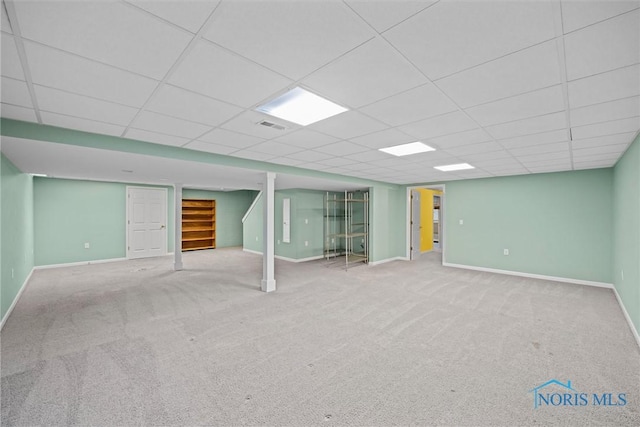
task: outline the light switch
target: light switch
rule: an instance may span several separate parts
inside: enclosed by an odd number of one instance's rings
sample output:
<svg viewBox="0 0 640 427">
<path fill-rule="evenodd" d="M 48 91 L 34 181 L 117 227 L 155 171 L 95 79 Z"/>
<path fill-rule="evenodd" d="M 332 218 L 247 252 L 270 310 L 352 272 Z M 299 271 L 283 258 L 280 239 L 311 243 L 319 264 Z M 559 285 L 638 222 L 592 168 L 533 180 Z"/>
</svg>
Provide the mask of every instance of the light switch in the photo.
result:
<svg viewBox="0 0 640 427">
<path fill-rule="evenodd" d="M 463 225 L 463 219 L 460 219 L 459 221 L 459 225 Z"/>
</svg>

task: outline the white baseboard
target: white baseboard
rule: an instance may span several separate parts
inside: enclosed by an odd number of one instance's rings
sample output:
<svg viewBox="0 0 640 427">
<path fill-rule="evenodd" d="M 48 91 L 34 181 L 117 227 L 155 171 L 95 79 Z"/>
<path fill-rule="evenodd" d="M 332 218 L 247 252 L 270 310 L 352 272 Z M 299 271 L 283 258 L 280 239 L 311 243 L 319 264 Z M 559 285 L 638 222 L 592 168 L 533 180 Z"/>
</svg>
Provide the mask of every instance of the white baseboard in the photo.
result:
<svg viewBox="0 0 640 427">
<path fill-rule="evenodd" d="M 290 258 L 282 256 L 276 255 L 273 257 L 276 259 L 283 260 L 288 262 L 292 262 L 296 263 L 310 261 L 323 259 L 324 257 L 322 255 L 304 258 L 298 259 Z M 259 251 L 255 251 L 250 249 L 243 248 L 243 251 L 246 252 L 258 255 L 263 255 L 263 253 Z"/>
<path fill-rule="evenodd" d="M 616 298 L 620 306 L 624 316 L 638 345 L 640 348 L 640 335 L 633 322 L 616 288 L 614 286 L 613 290 Z"/>
<path fill-rule="evenodd" d="M 246 252 L 258 255 L 262 255 L 262 252 L 256 251 L 249 249 L 243 248 L 243 251 Z"/>
<path fill-rule="evenodd" d="M 0 322 L 0 331 L 2 330 L 7 320 L 11 314 L 21 296 L 25 289 L 35 269 L 36 268 L 32 268 L 15 297 L 11 305 Z"/>
<path fill-rule="evenodd" d="M 309 261 L 320 260 L 324 258 L 324 256 L 322 255 L 304 258 L 298 259 L 296 259 L 275 255 L 274 258 L 290 262 L 297 263 Z"/>
<path fill-rule="evenodd" d="M 584 280 L 535 274 L 514 271 L 489 268 L 465 265 L 443 262 L 443 266 L 458 268 L 480 271 L 493 273 L 510 275 L 545 280 L 567 283 L 591 286 L 613 289 L 614 288 L 613 284 L 609 283 Z"/>
<path fill-rule="evenodd" d="M 65 267 L 77 266 L 95 264 L 115 262 L 122 261 L 126 261 L 128 258 L 115 258 L 111 259 L 95 260 L 68 263 L 56 264 L 43 265 L 34 267 L 35 271 L 36 270 Z"/>
<path fill-rule="evenodd" d="M 409 261 L 409 258 L 400 256 L 397 257 L 389 258 L 381 260 L 375 261 L 371 261 L 367 264 L 370 266 L 374 266 L 394 261 L 399 261 L 397 260 L 404 261 Z"/>
</svg>

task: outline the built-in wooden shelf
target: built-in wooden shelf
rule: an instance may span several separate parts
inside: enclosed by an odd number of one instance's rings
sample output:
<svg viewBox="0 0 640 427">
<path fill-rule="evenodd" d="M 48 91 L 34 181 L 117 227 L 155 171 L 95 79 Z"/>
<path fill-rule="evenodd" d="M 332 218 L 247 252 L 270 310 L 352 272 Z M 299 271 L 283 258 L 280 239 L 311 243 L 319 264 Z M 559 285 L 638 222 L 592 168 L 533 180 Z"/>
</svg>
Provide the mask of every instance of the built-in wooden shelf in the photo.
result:
<svg viewBox="0 0 640 427">
<path fill-rule="evenodd" d="M 215 200 L 182 199 L 182 250 L 185 251 L 203 249 L 212 249 L 216 247 L 215 220 Z"/>
</svg>

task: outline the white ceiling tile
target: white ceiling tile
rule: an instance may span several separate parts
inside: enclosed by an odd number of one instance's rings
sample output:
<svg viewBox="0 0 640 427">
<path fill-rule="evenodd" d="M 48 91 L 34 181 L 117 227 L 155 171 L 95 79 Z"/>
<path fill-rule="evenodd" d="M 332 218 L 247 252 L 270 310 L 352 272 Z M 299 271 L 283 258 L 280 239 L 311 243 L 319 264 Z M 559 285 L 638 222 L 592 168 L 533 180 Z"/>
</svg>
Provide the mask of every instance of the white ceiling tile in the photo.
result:
<svg viewBox="0 0 640 427">
<path fill-rule="evenodd" d="M 348 111 L 308 126 L 310 129 L 325 133 L 340 139 L 349 139 L 353 138 L 385 129 L 387 126 L 356 111 Z"/>
<path fill-rule="evenodd" d="M 516 158 L 526 166 L 527 164 L 538 165 L 542 164 L 545 162 L 557 164 L 564 160 L 570 160 L 570 154 L 568 146 L 566 150 L 560 152 L 544 153 L 532 154 L 519 156 Z"/>
<path fill-rule="evenodd" d="M 552 2 L 447 2 L 443 1 L 419 13 L 386 32 L 384 36 L 432 79 L 437 79 L 550 39 L 555 37 Z"/>
<path fill-rule="evenodd" d="M 299 126 L 278 119 L 274 119 L 269 116 L 253 111 L 245 111 L 245 112 L 228 121 L 221 126 L 221 128 L 265 139 L 271 139 L 279 137 L 299 129 Z M 264 120 L 285 126 L 287 129 L 281 130 L 271 127 L 257 124 Z"/>
<path fill-rule="evenodd" d="M 527 160 L 523 161 L 524 167 L 529 168 L 554 167 L 562 167 L 567 170 L 571 170 L 571 157 L 562 153 L 557 157 L 550 158 L 546 158 L 539 160 Z"/>
<path fill-rule="evenodd" d="M 568 150 L 570 146 L 568 142 L 564 141 L 566 142 L 561 142 L 531 146 L 509 148 L 510 153 L 517 157 L 524 156 L 533 155 L 531 154 L 551 153 L 564 152 Z"/>
<path fill-rule="evenodd" d="M 614 166 L 617 160 L 607 159 L 601 159 L 599 160 L 578 161 L 578 162 L 574 161 L 574 170 L 592 169 L 601 168 L 606 168 Z"/>
<path fill-rule="evenodd" d="M 395 94 L 415 87 L 427 83 L 427 79 L 401 55 L 386 43 L 376 38 L 357 48 L 316 72 L 305 78 L 302 83 L 321 95 L 341 104 L 352 107 L 360 107 Z"/>
<path fill-rule="evenodd" d="M 322 164 L 333 167 L 347 167 L 347 169 L 351 169 L 351 165 L 357 164 L 358 163 L 354 160 L 341 157 L 335 157 L 331 158 L 319 161 L 316 163 Z"/>
<path fill-rule="evenodd" d="M 624 119 L 576 127 L 572 127 L 572 134 L 574 139 L 582 139 L 600 136 L 623 133 L 630 132 L 637 132 L 640 128 L 640 117 L 633 117 Z"/>
<path fill-rule="evenodd" d="M 146 106 L 148 110 L 212 126 L 216 126 L 228 120 L 243 111 L 241 108 L 204 96 L 175 87 L 168 85 L 163 85 L 152 99 Z"/>
<path fill-rule="evenodd" d="M 588 153 L 580 154 L 581 150 L 577 152 L 574 149 L 573 156 L 574 162 L 591 162 L 597 160 L 603 160 L 601 161 L 607 160 L 611 162 L 612 164 L 616 163 L 618 159 L 622 156 L 622 153 L 615 152 L 607 154 L 605 153 Z"/>
<path fill-rule="evenodd" d="M 260 152 L 271 154 L 275 156 L 285 156 L 301 151 L 302 149 L 294 146 L 282 143 L 271 141 L 267 141 L 253 146 L 250 149 L 251 151 Z"/>
<path fill-rule="evenodd" d="M 483 126 L 488 126 L 527 118 L 560 111 L 564 109 L 564 103 L 561 84 L 549 88 L 543 89 L 528 93 L 466 109 L 467 113 L 476 120 Z"/>
<path fill-rule="evenodd" d="M 561 112 L 553 113 L 516 121 L 485 127 L 484 129 L 496 139 L 503 139 L 538 133 L 555 130 L 562 129 L 567 127 L 566 116 L 566 112 L 562 111 Z"/>
<path fill-rule="evenodd" d="M 275 141 L 284 143 L 305 149 L 311 149 L 339 141 L 334 137 L 303 128 L 287 134 L 273 139 Z"/>
<path fill-rule="evenodd" d="M 566 141 L 570 138 L 565 128 L 560 130 L 552 131 L 529 135 L 520 136 L 497 141 L 506 148 L 508 149 L 547 144 Z"/>
<path fill-rule="evenodd" d="M 292 81 L 267 69 L 205 41 L 200 41 L 191 51 L 177 68 L 168 81 L 175 85 L 236 105 L 244 107 L 251 107 L 289 86 Z"/>
<path fill-rule="evenodd" d="M 504 168 L 490 169 L 489 172 L 494 176 L 507 176 L 520 175 L 529 174 L 529 171 L 525 168 L 521 166 L 517 166 L 519 167 L 508 168 Z"/>
<path fill-rule="evenodd" d="M 522 167 L 520 163 L 515 158 L 511 157 L 506 157 L 502 158 L 481 160 L 474 161 L 474 166 L 479 168 L 483 168 L 489 170 L 500 170 L 520 168 Z"/>
<path fill-rule="evenodd" d="M 351 142 L 367 147 L 377 149 L 402 144 L 416 141 L 415 138 L 395 129 L 386 129 L 381 131 L 350 139 Z"/>
<path fill-rule="evenodd" d="M 22 80 L 25 80 L 25 78 L 15 42 L 14 38 L 6 34 L 2 33 L 1 38 L 1 74 L 4 76 Z M 4 7 L 0 8 L 4 11 Z"/>
<path fill-rule="evenodd" d="M 473 129 L 475 130 L 466 131 L 429 139 L 426 143 L 429 145 L 434 146 L 434 148 L 446 149 L 461 146 L 486 142 L 492 139 L 483 129 Z"/>
<path fill-rule="evenodd" d="M 329 159 L 330 160 L 337 162 L 337 161 L 350 162 L 343 165 L 343 166 L 348 164 L 348 169 L 355 172 L 356 171 L 358 172 L 372 169 L 371 165 L 367 163 L 360 162 L 356 162 L 356 160 L 351 158 L 341 157 L 335 157 L 337 158 Z"/>
<path fill-rule="evenodd" d="M 380 1 L 362 0 L 347 0 L 346 3 L 361 17 L 379 32 L 382 32 L 414 15 L 424 9 L 435 3 L 435 0 L 422 1 L 410 0 Z"/>
<path fill-rule="evenodd" d="M 400 130 L 419 139 L 432 138 L 449 134 L 456 133 L 477 128 L 477 124 L 472 121 L 467 115 L 460 111 L 456 111 L 417 122 L 412 123 L 399 127 Z"/>
<path fill-rule="evenodd" d="M 183 0 L 174 2 L 170 1 L 142 0 L 126 0 L 126 1 L 170 22 L 175 24 L 193 33 L 198 31 L 215 8 L 220 1 L 197 1 Z"/>
<path fill-rule="evenodd" d="M 292 159 L 298 160 L 306 162 L 314 162 L 327 159 L 333 157 L 332 155 L 312 150 L 306 150 L 286 156 Z"/>
<path fill-rule="evenodd" d="M 12 33 L 11 25 L 7 15 L 6 12 L 4 5 L 0 5 L 1 13 L 1 23 L 0 28 L 2 32 L 11 33 Z"/>
<path fill-rule="evenodd" d="M 555 85 L 561 83 L 557 49 L 555 41 L 551 41 L 503 57 L 447 77 L 436 82 L 438 86 L 463 108 L 469 107 Z"/>
<path fill-rule="evenodd" d="M 264 139 L 235 132 L 222 129 L 215 129 L 200 137 L 199 140 L 210 143 L 229 146 L 234 148 L 237 150 L 247 148 L 260 143 L 264 141 Z"/>
<path fill-rule="evenodd" d="M 32 122 L 37 122 L 35 111 L 32 109 L 2 103 L 0 109 L 0 113 L 2 117 L 10 119 Z"/>
<path fill-rule="evenodd" d="M 638 63 L 640 59 L 640 9 L 583 29 L 568 35 L 564 37 L 567 75 L 569 81 Z"/>
<path fill-rule="evenodd" d="M 34 85 L 34 89 L 39 108 L 41 110 L 92 120 L 119 125 L 128 125 L 135 116 L 138 110 L 134 108 L 70 93 L 38 85 Z"/>
<path fill-rule="evenodd" d="M 573 151 L 574 158 L 584 158 L 592 156 L 618 156 L 625 152 L 629 145 L 627 142 L 622 144 L 616 144 L 597 147 L 581 148 L 574 148 Z"/>
<path fill-rule="evenodd" d="M 155 143 L 163 145 L 176 146 L 183 146 L 190 141 L 189 139 L 143 130 L 139 129 L 131 128 L 126 131 L 125 138 Z"/>
<path fill-rule="evenodd" d="M 171 66 L 186 47 L 192 37 L 186 33 L 158 20 L 146 13 L 118 2 L 97 1 L 87 2 L 18 2 L 14 3 L 21 31 L 23 37 L 95 60 L 157 79 L 163 78 Z"/>
<path fill-rule="evenodd" d="M 569 104 L 571 108 L 577 108 L 593 104 L 640 95 L 640 65 L 635 65 L 620 69 L 588 77 L 568 83 Z"/>
<path fill-rule="evenodd" d="M 508 158 L 514 158 L 507 150 L 499 150 L 501 151 L 496 151 L 485 153 L 478 153 L 465 156 L 465 161 L 473 165 L 473 162 L 478 161 L 483 161 L 499 159 Z"/>
<path fill-rule="evenodd" d="M 316 148 L 315 151 L 317 151 L 335 156 L 340 156 L 349 155 L 362 152 L 367 151 L 367 148 L 360 145 L 351 143 L 347 141 L 342 141 L 335 143 Z"/>
<path fill-rule="evenodd" d="M 308 163 L 304 163 L 299 166 L 306 169 L 316 170 L 319 171 L 323 171 L 331 168 L 331 166 L 315 162 L 310 162 Z"/>
<path fill-rule="evenodd" d="M 570 112 L 572 126 L 579 126 L 637 116 L 640 116 L 640 96 L 635 96 L 614 101 L 573 109 Z"/>
<path fill-rule="evenodd" d="M 231 147 L 226 145 L 216 144 L 196 140 L 188 143 L 183 148 L 199 151 L 207 152 L 215 154 L 228 155 L 238 150 L 237 148 Z"/>
<path fill-rule="evenodd" d="M 25 42 L 25 48 L 33 82 L 38 84 L 127 105 L 139 107 L 143 105 L 156 87 L 158 83 L 154 80 L 110 67 L 66 53 L 31 43 Z"/>
<path fill-rule="evenodd" d="M 40 113 L 43 124 L 72 129 L 99 134 L 103 134 L 115 136 L 121 136 L 125 129 L 125 127 L 93 120 L 89 120 L 81 118 L 68 116 L 60 114 L 41 111 Z"/>
<path fill-rule="evenodd" d="M 607 145 L 616 144 L 630 143 L 634 138 L 637 132 L 626 132 L 628 133 L 623 133 L 596 137 L 584 139 L 574 139 L 572 142 L 572 146 L 577 149 L 582 148 L 586 148 L 598 146 L 603 146 Z"/>
<path fill-rule="evenodd" d="M 6 77 L 1 77 L 1 89 L 0 93 L 2 97 L 2 102 L 18 106 L 29 108 L 33 108 L 33 105 L 26 82 Z"/>
<path fill-rule="evenodd" d="M 243 150 L 237 151 L 231 154 L 233 156 L 251 160 L 262 161 L 266 161 L 276 157 L 278 157 L 274 155 L 260 152 L 256 152 L 245 149 Z"/>
<path fill-rule="evenodd" d="M 557 165 L 544 165 L 540 166 L 530 167 L 527 168 L 530 172 L 534 174 L 543 173 L 549 173 L 566 171 L 568 169 L 567 168 L 564 163 L 563 164 Z"/>
<path fill-rule="evenodd" d="M 211 130 L 211 126 L 206 126 L 201 124 L 187 121 L 148 111 L 142 111 L 131 124 L 131 127 L 138 129 L 162 133 L 169 135 L 192 139 L 196 138 L 205 133 Z"/>
<path fill-rule="evenodd" d="M 443 114 L 457 110 L 457 106 L 431 83 L 430 83 L 425 85 L 406 91 L 374 103 L 360 109 L 360 111 L 392 126 L 398 126 L 409 123 Z"/>
<path fill-rule="evenodd" d="M 345 158 L 358 161 L 365 162 L 369 162 L 379 160 L 383 160 L 388 158 L 389 154 L 376 150 L 366 150 L 368 151 L 361 152 L 356 154 L 344 156 Z"/>
<path fill-rule="evenodd" d="M 609 0 L 605 1 L 561 1 L 562 10 L 563 28 L 565 34 L 587 26 L 604 20 L 640 7 L 639 1 L 635 0 L 628 1 Z"/>
<path fill-rule="evenodd" d="M 496 142 L 492 141 L 481 143 L 448 148 L 447 147 L 446 152 L 452 155 L 460 157 L 465 155 L 488 152 L 498 151 L 503 150 L 502 146 Z"/>
<path fill-rule="evenodd" d="M 214 21 L 204 37 L 294 80 L 299 79 L 364 42 L 373 36 L 372 31 L 339 2 L 295 2 L 291 1 L 269 2 L 252 2 L 223 2 L 214 13 Z"/>
</svg>

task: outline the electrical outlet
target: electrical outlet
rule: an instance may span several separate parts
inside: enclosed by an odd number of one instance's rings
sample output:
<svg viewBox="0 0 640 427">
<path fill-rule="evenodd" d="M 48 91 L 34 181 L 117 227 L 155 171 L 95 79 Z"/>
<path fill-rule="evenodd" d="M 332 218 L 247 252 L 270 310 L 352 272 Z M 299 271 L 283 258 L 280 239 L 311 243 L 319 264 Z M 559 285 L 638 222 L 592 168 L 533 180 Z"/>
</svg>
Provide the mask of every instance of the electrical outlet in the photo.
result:
<svg viewBox="0 0 640 427">
<path fill-rule="evenodd" d="M 307 241 L 304 242 L 305 247 L 308 246 L 309 242 Z"/>
<path fill-rule="evenodd" d="M 14 268 L 12 268 L 11 271 L 11 278 L 13 279 L 15 277 L 14 274 Z"/>
<path fill-rule="evenodd" d="M 255 239 L 257 242 L 259 240 L 258 236 L 256 236 Z"/>
<path fill-rule="evenodd" d="M 459 225 L 463 225 L 464 221 L 463 223 L 463 219 L 460 219 L 459 221 Z"/>
<path fill-rule="evenodd" d="M 305 218 L 305 224 L 308 224 L 308 220 L 309 219 Z"/>
<path fill-rule="evenodd" d="M 90 243 L 89 242 L 85 242 L 84 244 L 84 248 L 87 249 L 91 248 L 90 247 Z"/>
<path fill-rule="evenodd" d="M 624 271 L 625 270 L 621 269 L 621 280 L 624 281 Z"/>
<path fill-rule="evenodd" d="M 509 255 L 509 249 L 504 249 L 503 252 L 504 255 L 507 256 Z"/>
</svg>

